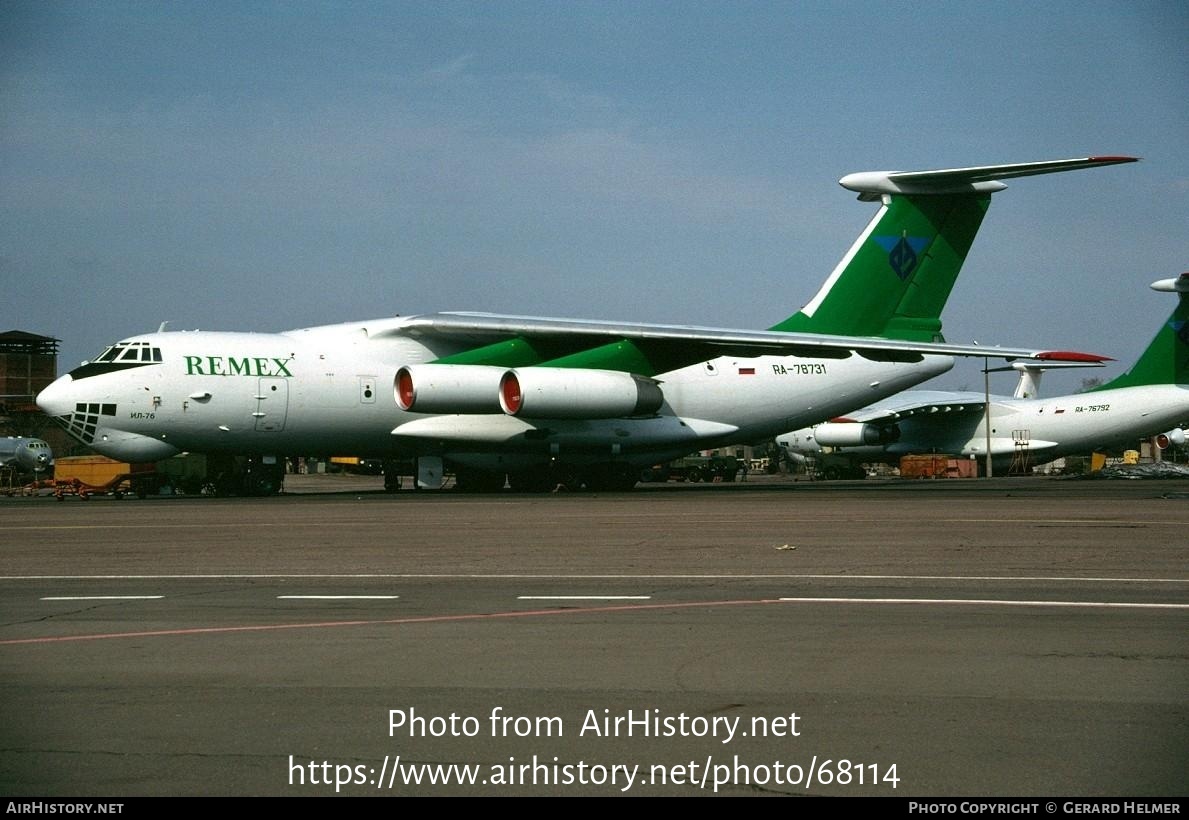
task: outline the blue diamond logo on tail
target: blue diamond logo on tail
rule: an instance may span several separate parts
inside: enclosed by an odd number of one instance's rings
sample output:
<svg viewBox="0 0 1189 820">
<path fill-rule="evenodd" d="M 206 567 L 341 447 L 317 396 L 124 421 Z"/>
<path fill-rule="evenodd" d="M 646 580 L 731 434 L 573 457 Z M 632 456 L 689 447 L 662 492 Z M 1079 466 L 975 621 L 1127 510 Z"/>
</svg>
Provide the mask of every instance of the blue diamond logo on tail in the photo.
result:
<svg viewBox="0 0 1189 820">
<path fill-rule="evenodd" d="M 896 275 L 902 280 L 906 280 L 917 266 L 920 255 L 928 245 L 929 237 L 911 237 L 903 235 L 901 236 L 877 236 L 872 238 L 888 253 L 889 263 Z"/>
<path fill-rule="evenodd" d="M 1183 321 L 1172 321 L 1168 324 L 1173 330 L 1177 338 L 1184 344 L 1189 344 L 1189 322 Z"/>
</svg>

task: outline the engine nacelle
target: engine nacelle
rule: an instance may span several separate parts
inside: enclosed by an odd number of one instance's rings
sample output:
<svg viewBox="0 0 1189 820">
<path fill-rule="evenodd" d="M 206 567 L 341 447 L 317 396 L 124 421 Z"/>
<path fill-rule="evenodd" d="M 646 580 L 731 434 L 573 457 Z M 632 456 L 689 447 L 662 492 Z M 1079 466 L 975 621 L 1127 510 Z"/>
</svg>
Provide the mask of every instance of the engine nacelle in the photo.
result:
<svg viewBox="0 0 1189 820">
<path fill-rule="evenodd" d="M 617 371 L 539 367 L 527 367 L 508 371 L 503 375 L 499 389 L 499 403 L 505 413 L 523 418 L 577 419 L 613 418 L 654 414 L 663 405 L 664 397 L 658 382 L 649 378 Z"/>
<path fill-rule="evenodd" d="M 855 422 L 827 422 L 814 427 L 814 438 L 819 445 L 836 447 L 892 444 L 899 439 L 899 429 L 896 425 L 885 426 Z"/>
<path fill-rule="evenodd" d="M 478 365 L 431 364 L 402 366 L 397 372 L 394 381 L 394 393 L 397 404 L 402 410 L 430 414 L 499 414 L 501 410 L 499 398 L 501 377 L 507 372 L 506 368 Z"/>
<path fill-rule="evenodd" d="M 1187 439 L 1186 432 L 1183 428 L 1174 428 L 1174 429 L 1156 436 L 1156 444 L 1162 450 L 1174 445 L 1179 446 L 1185 444 Z"/>
</svg>

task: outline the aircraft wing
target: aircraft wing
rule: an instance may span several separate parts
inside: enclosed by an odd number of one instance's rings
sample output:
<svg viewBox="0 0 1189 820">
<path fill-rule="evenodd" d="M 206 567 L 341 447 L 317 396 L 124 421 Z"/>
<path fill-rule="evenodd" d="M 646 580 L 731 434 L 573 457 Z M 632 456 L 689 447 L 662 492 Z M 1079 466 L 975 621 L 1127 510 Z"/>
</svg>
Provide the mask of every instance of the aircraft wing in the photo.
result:
<svg viewBox="0 0 1189 820">
<path fill-rule="evenodd" d="M 910 417 L 943 414 L 981 415 L 985 412 L 986 400 L 984 394 L 975 392 L 916 390 L 904 392 L 885 400 L 848 414 L 844 417 L 830 420 L 834 422 L 882 423 L 894 422 Z"/>
<path fill-rule="evenodd" d="M 744 330 L 694 326 L 546 318 L 482 313 L 444 312 L 410 317 L 396 326 L 372 336 L 399 335 L 465 340 L 476 343 L 487 343 L 514 338 L 595 345 L 631 340 L 650 347 L 686 351 L 690 354 L 688 363 L 723 355 L 757 356 L 762 355 L 790 355 L 845 358 L 852 350 L 873 359 L 891 359 L 919 355 L 941 355 L 1000 358 L 1014 360 L 1095 362 L 1112 361 L 1109 357 L 1081 352 L 905 341 L 882 338 L 756 330 Z"/>
</svg>

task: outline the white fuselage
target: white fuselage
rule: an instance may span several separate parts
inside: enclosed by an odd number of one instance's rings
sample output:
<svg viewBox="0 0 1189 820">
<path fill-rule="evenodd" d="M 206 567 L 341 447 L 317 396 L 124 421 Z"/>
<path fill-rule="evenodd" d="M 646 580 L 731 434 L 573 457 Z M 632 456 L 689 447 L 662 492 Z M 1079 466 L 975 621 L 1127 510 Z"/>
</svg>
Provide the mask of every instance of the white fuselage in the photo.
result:
<svg viewBox="0 0 1189 820">
<path fill-rule="evenodd" d="M 1156 434 L 1175 426 L 1189 416 L 1189 386 L 1172 384 L 1122 388 L 1043 399 L 1013 400 L 992 403 L 991 416 L 992 455 L 1011 455 L 1017 447 L 1035 449 L 1036 460 L 1041 462 L 1068 455 L 1133 445 L 1139 438 Z M 986 426 L 983 417 L 979 415 L 977 423 L 967 436 L 958 428 L 949 433 L 951 439 L 962 439 L 959 452 L 965 455 L 980 455 L 986 452 Z M 928 422 L 923 418 L 911 420 L 923 428 Z M 916 426 L 906 424 L 905 428 L 915 434 Z"/>
<path fill-rule="evenodd" d="M 354 455 L 379 458 L 431 454 L 470 462 L 529 465 L 558 458 L 590 463 L 608 459 L 640 464 L 724 444 L 756 441 L 855 409 L 948 371 L 953 359 L 929 355 L 909 364 L 874 361 L 859 355 L 817 359 L 783 356 L 723 357 L 656 376 L 666 399 L 657 414 L 646 417 L 603 419 L 524 419 L 503 414 L 429 415 L 400 410 L 393 393 L 394 378 L 399 367 L 429 362 L 458 351 L 448 343 L 439 344 L 399 334 L 400 318 L 271 334 L 215 332 L 168 332 L 132 337 L 119 344 L 140 351 L 112 361 L 87 364 L 58 379 L 38 397 L 39 406 L 99 452 L 126 461 L 152 461 L 184 451 L 284 455 Z"/>
<path fill-rule="evenodd" d="M 1035 465 L 1065 456 L 1134 445 L 1140 438 L 1163 432 L 1189 419 L 1189 385 L 1172 384 L 1119 388 L 1040 399 L 991 398 L 991 454 L 998 463 L 1026 454 Z M 987 450 L 987 430 L 984 412 L 918 414 L 897 420 L 900 436 L 893 444 L 840 447 L 838 451 L 869 461 L 893 461 L 906 454 L 941 453 L 983 457 Z M 822 451 L 811 430 L 801 429 L 780 437 L 781 444 L 805 455 Z M 906 401 L 911 394 L 900 397 Z"/>
</svg>

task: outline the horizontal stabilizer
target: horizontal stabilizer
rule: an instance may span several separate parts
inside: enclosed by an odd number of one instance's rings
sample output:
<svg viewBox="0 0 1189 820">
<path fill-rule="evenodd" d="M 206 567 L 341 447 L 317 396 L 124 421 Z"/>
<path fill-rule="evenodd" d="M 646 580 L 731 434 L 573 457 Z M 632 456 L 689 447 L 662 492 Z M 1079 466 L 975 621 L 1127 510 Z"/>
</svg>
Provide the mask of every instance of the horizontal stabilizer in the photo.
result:
<svg viewBox="0 0 1189 820">
<path fill-rule="evenodd" d="M 1189 293 L 1189 272 L 1182 274 L 1176 278 L 1160 280 L 1151 284 L 1151 289 L 1163 292 L 1168 292 Z"/>
<path fill-rule="evenodd" d="M 1030 361 L 1016 362 L 1008 366 L 1000 368 L 990 368 L 988 372 L 997 372 L 1009 370 L 1014 370 L 1020 372 L 1042 372 L 1054 369 L 1067 369 L 1080 368 L 1103 367 L 1105 363 L 1097 358 L 1089 360 L 1057 361 L 1042 361 L 1036 362 Z"/>
<path fill-rule="evenodd" d="M 989 193 L 1002 190 L 1007 186 L 999 180 L 1012 178 L 1133 162 L 1139 158 L 1124 156 L 1101 156 L 1083 158 L 962 168 L 904 172 L 896 171 L 862 172 L 846 175 L 838 183 L 848 189 L 859 193 L 861 200 L 872 201 L 886 194 L 919 195 L 963 194 Z"/>
</svg>

